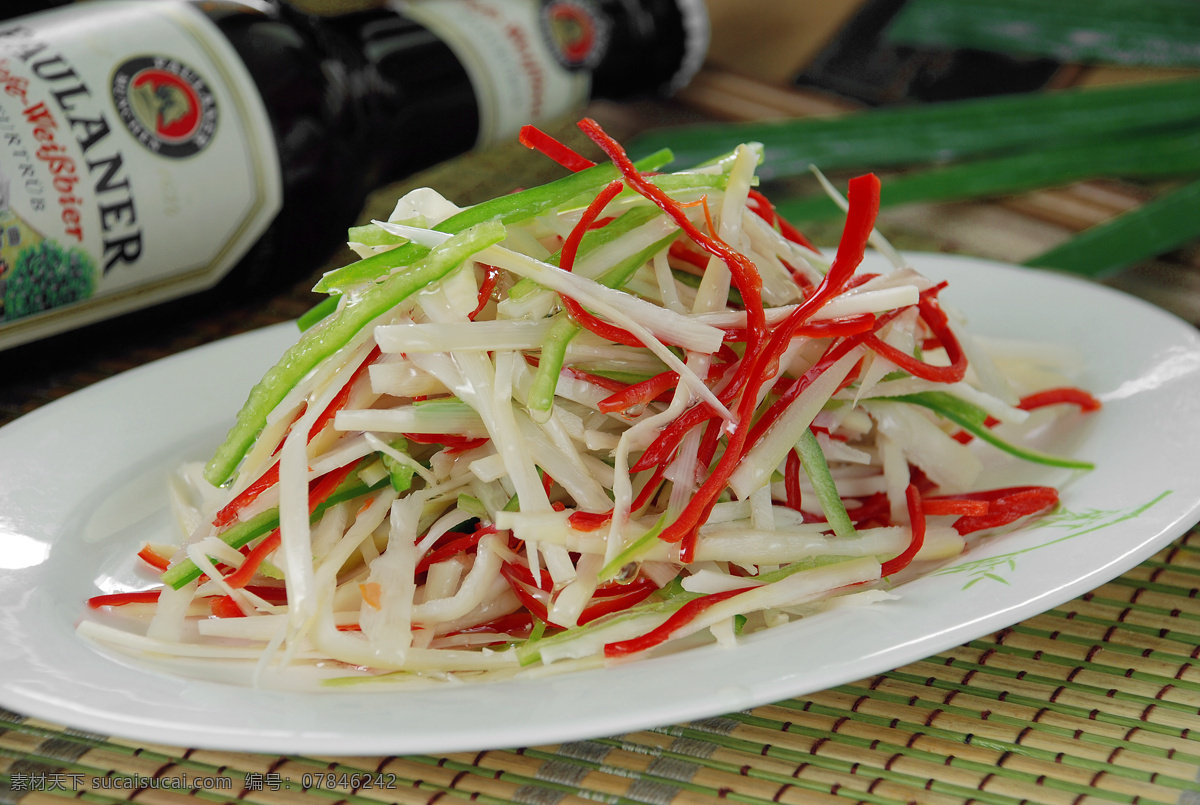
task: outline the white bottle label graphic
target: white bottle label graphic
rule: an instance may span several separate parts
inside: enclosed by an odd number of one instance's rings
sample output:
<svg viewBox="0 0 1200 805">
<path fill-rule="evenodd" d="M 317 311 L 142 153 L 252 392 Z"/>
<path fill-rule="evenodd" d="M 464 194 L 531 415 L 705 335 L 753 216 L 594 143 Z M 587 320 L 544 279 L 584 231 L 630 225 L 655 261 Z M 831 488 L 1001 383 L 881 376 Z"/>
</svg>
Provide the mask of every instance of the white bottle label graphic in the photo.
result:
<svg viewBox="0 0 1200 805">
<path fill-rule="evenodd" d="M 279 165 L 269 121 L 258 92 L 236 53 L 211 20 L 185 3 L 149 1 L 85 4 L 0 25 L 0 322 L 0 349 L 215 285 L 262 234 L 282 205 Z"/>
<path fill-rule="evenodd" d="M 598 14 L 591 13 L 587 0 L 558 0 L 543 7 L 529 0 L 412 0 L 408 2 L 394 2 L 398 11 L 429 29 L 451 48 L 471 79 L 479 109 L 480 129 L 478 144 L 483 145 L 508 140 L 525 124 L 561 116 L 587 100 L 591 80 L 587 71 L 568 68 L 593 66 L 588 61 L 592 54 L 602 52 L 607 42 L 606 20 Z"/>
</svg>

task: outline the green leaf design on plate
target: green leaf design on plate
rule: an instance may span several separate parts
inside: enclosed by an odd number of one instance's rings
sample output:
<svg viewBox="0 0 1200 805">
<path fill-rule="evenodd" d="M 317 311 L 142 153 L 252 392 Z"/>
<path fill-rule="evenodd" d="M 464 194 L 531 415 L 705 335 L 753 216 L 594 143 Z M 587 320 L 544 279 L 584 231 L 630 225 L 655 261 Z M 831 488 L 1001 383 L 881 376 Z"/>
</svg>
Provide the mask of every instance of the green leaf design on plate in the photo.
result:
<svg viewBox="0 0 1200 805">
<path fill-rule="evenodd" d="M 969 578 L 961 589 L 966 590 L 985 579 L 1008 585 L 1012 583 L 1003 574 L 1017 571 L 1017 557 L 1097 531 L 1140 516 L 1173 493 L 1173 490 L 1166 490 L 1148 502 L 1130 507 L 1115 509 L 1091 509 L 1075 512 L 1061 507 L 1050 513 L 1030 523 L 1010 528 L 1000 533 L 1008 533 L 1019 528 L 1036 529 L 1052 528 L 1068 530 L 1066 534 L 1037 545 L 1011 552 L 969 561 L 963 561 L 934 571 L 932 575 L 967 574 Z"/>
</svg>

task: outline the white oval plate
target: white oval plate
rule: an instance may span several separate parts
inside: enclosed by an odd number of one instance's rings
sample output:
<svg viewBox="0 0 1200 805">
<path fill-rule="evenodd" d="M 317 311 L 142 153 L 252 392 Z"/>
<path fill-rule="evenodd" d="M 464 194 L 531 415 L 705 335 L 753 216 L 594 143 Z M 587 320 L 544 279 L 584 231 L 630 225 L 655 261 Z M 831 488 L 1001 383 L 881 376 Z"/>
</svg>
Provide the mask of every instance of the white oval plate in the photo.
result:
<svg viewBox="0 0 1200 805">
<path fill-rule="evenodd" d="M 164 491 L 164 474 L 184 459 L 204 459 L 220 440 L 249 388 L 296 334 L 293 325 L 281 325 L 206 346 L 120 375 L 46 406 L 0 430 L 0 580 L 0 704 L 22 713 L 75 727 L 149 742 L 272 753 L 364 754 L 438 753 L 531 745 L 603 736 L 721 714 L 822 689 L 899 667 L 1020 621 L 1089 591 L 1133 567 L 1200 520 L 1200 339 L 1192 327 L 1141 301 L 1071 278 L 952 256 L 916 255 L 913 263 L 931 277 L 951 280 L 943 300 L 969 313 L 973 333 L 1076 346 L 1086 363 L 1078 382 L 1104 400 L 1097 415 L 1069 417 L 1064 427 L 1039 439 L 1038 447 L 1097 462 L 1096 471 L 1072 474 L 1005 462 L 991 480 L 1010 483 L 1055 483 L 1062 490 L 1062 511 L 1035 524 L 988 539 L 944 566 L 898 587 L 899 600 L 864 608 L 837 609 L 741 640 L 736 648 L 705 647 L 639 662 L 545 678 L 408 691 L 379 688 L 310 693 L 255 689 L 141 668 L 79 638 L 73 630 L 90 595 L 151 585 L 131 558 L 142 542 L 171 532 Z"/>
</svg>

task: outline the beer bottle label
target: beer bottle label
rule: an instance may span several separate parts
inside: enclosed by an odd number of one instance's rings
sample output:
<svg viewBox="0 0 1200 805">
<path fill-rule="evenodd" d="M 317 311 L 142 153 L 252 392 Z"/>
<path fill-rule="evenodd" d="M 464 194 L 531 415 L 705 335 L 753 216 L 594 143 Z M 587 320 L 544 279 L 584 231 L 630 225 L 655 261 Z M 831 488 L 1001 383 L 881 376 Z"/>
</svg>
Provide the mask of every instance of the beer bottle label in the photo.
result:
<svg viewBox="0 0 1200 805">
<path fill-rule="evenodd" d="M 279 163 L 269 118 L 250 75 L 220 30 L 201 12 L 182 2 L 138 1 L 81 4 L 0 25 L 0 349 L 212 286 L 248 251 L 276 215 L 283 201 Z"/>
<path fill-rule="evenodd" d="M 525 123 L 561 116 L 586 102 L 590 88 L 589 70 L 607 46 L 609 21 L 584 0 L 576 0 L 541 3 L 528 0 L 440 0 L 433 2 L 395 0 L 391 6 L 403 15 L 426 27 L 450 47 L 469 75 L 479 109 L 480 128 L 478 144 L 482 145 L 509 140 Z"/>
</svg>

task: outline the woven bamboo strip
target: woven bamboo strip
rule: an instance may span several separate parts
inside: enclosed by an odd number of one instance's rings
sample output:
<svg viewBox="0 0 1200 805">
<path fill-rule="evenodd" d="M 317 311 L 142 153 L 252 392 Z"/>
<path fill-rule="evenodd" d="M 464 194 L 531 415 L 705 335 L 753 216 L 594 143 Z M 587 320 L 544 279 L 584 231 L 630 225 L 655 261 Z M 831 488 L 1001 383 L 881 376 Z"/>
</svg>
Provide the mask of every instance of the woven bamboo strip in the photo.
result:
<svg viewBox="0 0 1200 805">
<path fill-rule="evenodd" d="M 966 743 L 990 742 L 1011 751 L 1026 751 L 1053 762 L 1096 770 L 1107 764 L 1149 774 L 1165 775 L 1190 783 L 1200 762 L 1200 755 L 1193 755 L 1141 744 L 1116 736 L 1108 736 L 1040 721 L 1038 710 L 969 696 L 948 696 L 935 700 L 905 693 L 891 692 L 882 686 L 871 687 L 867 693 L 863 688 L 845 686 L 806 697 L 806 701 L 841 707 L 856 717 L 862 714 L 900 723 L 907 720 L 945 731 Z"/>
<path fill-rule="evenodd" d="M 1052 697 L 1057 688 L 1016 678 L 1016 674 L 997 676 L 978 666 L 956 662 L 952 659 L 939 657 L 932 661 L 921 661 L 889 673 L 888 680 L 900 680 L 941 690 L 967 692 L 1005 702 L 1021 703 L 1035 710 L 1039 718 L 1052 719 L 1051 723 L 1085 726 L 1092 730 L 1102 731 L 1108 726 L 1114 734 L 1122 734 L 1134 729 L 1156 734 L 1191 745 L 1200 739 L 1200 733 L 1194 736 L 1188 730 L 1141 719 L 1139 714 L 1130 716 L 1080 704 L 1062 697 Z M 1195 743 L 1196 749 L 1200 750 L 1200 743 Z"/>
<path fill-rule="evenodd" d="M 1131 718 L 1183 728 L 1196 721 L 1197 708 L 1187 703 L 1154 698 L 1143 691 L 1144 685 L 1134 692 L 1126 692 L 1113 686 L 1114 679 L 1110 675 L 1089 673 L 1080 666 L 1035 660 L 1032 653 L 1011 649 L 1004 652 L 1001 647 L 978 641 L 949 651 L 947 655 L 956 667 L 981 672 L 976 684 L 991 685 L 999 683 L 1023 690 L 1035 685 L 1053 702 L 1060 701 Z M 1162 691 L 1161 687 L 1150 685 L 1151 690 Z M 986 675 L 998 681 L 986 681 Z"/>
<path fill-rule="evenodd" d="M 1200 632 L 1172 630 L 1167 619 L 1160 618 L 1154 621 L 1155 625 L 1131 623 L 1115 620 L 1120 611 L 1113 613 L 1110 608 L 1107 618 L 1090 613 L 1101 607 L 1073 602 L 1070 609 L 1057 609 L 1026 620 L 1022 626 L 1031 629 L 1038 629 L 1063 640 L 1101 642 L 1110 650 L 1136 656 L 1144 655 L 1160 659 L 1195 660 L 1200 653 Z"/>
<path fill-rule="evenodd" d="M 838 792 L 852 798 L 860 794 L 868 802 L 911 801 L 917 794 L 923 804 L 936 805 L 942 803 L 962 803 L 962 798 L 927 790 L 928 780 L 917 787 L 889 781 L 870 774 L 871 770 L 864 767 L 852 767 L 845 773 L 816 767 L 806 761 L 798 763 L 763 755 L 760 749 L 749 752 L 726 746 L 716 747 L 709 742 L 692 738 L 672 738 L 661 733 L 643 732 L 620 737 L 621 747 L 653 753 L 656 757 L 664 757 L 737 771 L 739 775 L 767 779 L 779 785 L 779 790 L 771 799 L 778 801 L 825 802 L 828 798 L 819 796 L 819 791 L 832 791 L 835 785 Z"/>
<path fill-rule="evenodd" d="M 922 759 L 984 771 L 993 765 L 1018 774 L 1019 779 L 1037 784 L 1038 779 L 1052 776 L 1065 786 L 1070 786 L 1078 793 L 1094 786 L 1094 781 L 1100 773 L 1111 774 L 1116 782 L 1106 788 L 1119 791 L 1129 782 L 1142 784 L 1143 794 L 1149 794 L 1146 784 L 1169 800 L 1178 796 L 1169 792 L 1184 790 L 1192 785 L 1191 773 L 1185 778 L 1174 778 L 1167 775 L 1117 766 L 1101 761 L 1072 757 L 1066 764 L 1053 752 L 1025 746 L 1015 742 L 990 739 L 971 732 L 965 733 L 939 727 L 930 719 L 924 723 L 887 716 L 873 716 L 861 711 L 855 713 L 839 708 L 814 704 L 810 697 L 807 701 L 788 703 L 808 714 L 817 713 L 836 720 L 830 731 L 840 736 L 858 734 L 899 745 L 902 739 L 904 748 L 922 753 Z M 774 708 L 776 717 L 785 718 L 796 713 L 785 706 Z M 857 722 L 860 729 L 847 728 Z M 754 710 L 756 716 L 765 709 Z"/>
<path fill-rule="evenodd" d="M 893 696 L 890 701 L 883 692 L 855 697 L 832 690 L 806 697 L 803 702 L 850 719 L 860 720 L 870 727 L 883 723 L 917 733 L 922 731 L 950 743 L 952 753 L 963 754 L 961 746 L 988 747 L 992 750 L 1021 755 L 1093 773 L 1106 768 L 1134 779 L 1150 782 L 1155 775 L 1173 780 L 1160 780 L 1163 784 L 1181 788 L 1191 784 L 1196 764 L 1166 759 L 1163 752 L 1138 751 L 1136 746 L 1125 742 L 1083 743 L 1067 730 L 1053 731 L 1035 729 L 1029 721 L 1001 716 L 989 711 L 973 711 L 967 708 L 906 700 Z M 933 748 L 933 741 L 920 744 L 925 748 Z"/>
<path fill-rule="evenodd" d="M 972 705 L 980 709 L 980 721 L 1006 717 L 1017 719 L 1024 718 L 1029 725 L 1021 740 L 1060 740 L 1066 736 L 1082 742 L 1106 744 L 1136 753 L 1171 758 L 1178 756 L 1182 762 L 1190 763 L 1197 756 L 1179 747 L 1188 743 L 1179 736 L 1147 728 L 1134 722 L 1112 723 L 1113 719 L 1092 715 L 1084 711 L 1047 704 L 1046 700 L 1027 699 L 1003 690 L 988 696 L 989 691 L 977 690 L 965 693 L 965 689 L 949 689 L 943 701 L 946 705 Z M 872 691 L 885 693 L 895 691 L 902 695 L 920 687 L 892 678 L 890 674 L 888 679 L 872 684 Z"/>
<path fill-rule="evenodd" d="M 1190 706 L 1200 701 L 1200 685 L 1196 681 L 1192 663 L 1148 654 L 1141 657 L 1136 668 L 1130 665 L 1132 657 L 1118 646 L 1083 640 L 1072 640 L 1067 636 L 1020 625 L 969 644 L 1017 656 L 1028 657 L 1034 661 L 1077 669 L 1079 678 L 1095 678 L 1098 685 L 1113 684 L 1113 680 L 1104 680 L 1105 676 L 1121 676 L 1130 682 L 1121 688 L 1130 695 L 1140 691 L 1157 700 L 1177 701 Z"/>
<path fill-rule="evenodd" d="M 1191 641 L 1200 630 L 1200 617 L 1162 607 L 1154 607 L 1144 603 L 1132 603 L 1127 599 L 1114 598 L 1097 589 L 1054 611 L 1064 613 L 1076 611 L 1110 624 L 1130 624 L 1153 630 L 1163 637 L 1177 631 L 1185 642 Z"/>
<path fill-rule="evenodd" d="M 96 745 L 96 737 L 67 736 L 55 739 L 53 731 L 37 725 L 18 724 L 0 735 L 0 740 L 12 740 L 11 736 L 21 736 L 21 756 L 39 757 L 38 753 L 49 742 L 66 740 L 85 747 L 76 765 L 92 776 L 177 776 L 181 774 L 232 777 L 241 787 L 247 772 L 276 773 L 291 783 L 293 793 L 300 788 L 300 782 L 304 774 L 314 774 L 330 770 L 326 763 L 239 753 L 210 753 L 168 749 L 165 754 L 142 747 L 128 749 L 115 742 Z M 356 793 L 347 789 L 311 789 L 322 797 L 355 796 L 366 802 L 382 799 L 386 801 L 425 802 L 440 794 L 450 793 L 454 782 L 452 776 L 440 781 L 442 785 L 416 776 L 409 778 L 399 775 L 396 788 L 385 791 L 360 790 Z M 508 801 L 507 790 L 500 796 L 484 796 L 484 801 Z M 477 799 L 489 792 L 474 790 L 463 794 L 474 794 Z M 412 767 L 426 772 L 437 765 Z M 397 792 L 405 792 L 400 800 L 396 800 Z M 268 795 L 276 792 L 255 792 Z"/>
<path fill-rule="evenodd" d="M 1015 800 L 1007 795 L 979 795 L 980 776 L 969 771 L 916 761 L 896 747 L 871 746 L 871 740 L 864 743 L 842 736 L 835 736 L 794 725 L 781 733 L 772 733 L 749 726 L 735 726 L 736 734 L 718 734 L 692 727 L 674 727 L 666 731 L 670 734 L 710 741 L 751 754 L 755 752 L 804 764 L 798 775 L 802 778 L 836 782 L 864 793 L 880 780 L 922 791 L 928 786 L 931 791 L 997 805 L 1007 805 Z M 873 761 L 868 764 L 863 760 L 868 757 Z"/>
<path fill-rule="evenodd" d="M 735 749 L 692 738 L 678 738 L 655 732 L 640 732 L 602 741 L 632 752 L 644 753 L 669 762 L 693 765 L 705 770 L 719 770 L 731 775 L 769 783 L 775 790 L 768 799 L 780 801 L 838 801 L 831 792 L 831 784 L 802 778 L 799 773 L 802 769 L 793 762 L 759 754 L 749 755 Z M 717 789 L 742 792 L 742 784 L 727 776 L 728 785 Z"/>
</svg>

